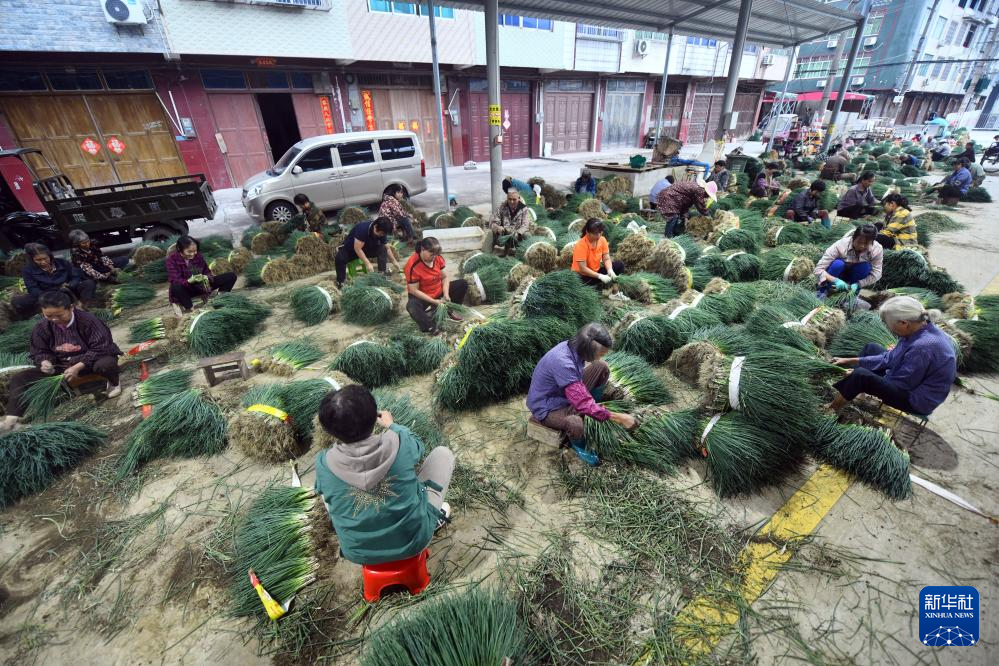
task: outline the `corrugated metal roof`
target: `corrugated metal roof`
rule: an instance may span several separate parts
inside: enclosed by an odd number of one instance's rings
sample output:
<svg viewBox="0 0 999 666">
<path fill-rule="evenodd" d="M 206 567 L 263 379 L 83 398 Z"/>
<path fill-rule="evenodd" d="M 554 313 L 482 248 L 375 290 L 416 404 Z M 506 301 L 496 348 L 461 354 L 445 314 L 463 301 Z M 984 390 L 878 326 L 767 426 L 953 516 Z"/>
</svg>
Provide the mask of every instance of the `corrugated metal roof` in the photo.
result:
<svg viewBox="0 0 999 666">
<path fill-rule="evenodd" d="M 664 32 L 673 27 L 676 34 L 714 37 L 731 41 L 734 37 L 741 0 L 499 0 L 499 9 L 501 13 L 553 19 L 592 25 Z M 749 42 L 777 46 L 788 46 L 813 40 L 854 27 L 861 15 L 812 0 L 754 0 L 747 38 Z M 483 10 L 483 1 L 470 0 L 455 2 L 443 0 L 437 4 L 464 9 Z"/>
</svg>

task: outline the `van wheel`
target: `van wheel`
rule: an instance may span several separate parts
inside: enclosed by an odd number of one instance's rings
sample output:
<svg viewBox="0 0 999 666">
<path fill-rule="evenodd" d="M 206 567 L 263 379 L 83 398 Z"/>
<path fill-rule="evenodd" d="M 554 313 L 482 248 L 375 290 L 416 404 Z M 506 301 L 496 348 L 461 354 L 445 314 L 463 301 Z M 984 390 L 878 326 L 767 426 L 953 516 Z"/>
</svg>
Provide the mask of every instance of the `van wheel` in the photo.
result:
<svg viewBox="0 0 999 666">
<path fill-rule="evenodd" d="M 265 209 L 265 220 L 283 222 L 287 222 L 297 213 L 297 209 L 292 203 L 282 200 L 271 202 Z"/>
<path fill-rule="evenodd" d="M 180 235 L 176 229 L 162 225 L 155 225 L 143 234 L 143 240 L 147 241 L 158 242 L 165 241 L 172 237 Z"/>
</svg>

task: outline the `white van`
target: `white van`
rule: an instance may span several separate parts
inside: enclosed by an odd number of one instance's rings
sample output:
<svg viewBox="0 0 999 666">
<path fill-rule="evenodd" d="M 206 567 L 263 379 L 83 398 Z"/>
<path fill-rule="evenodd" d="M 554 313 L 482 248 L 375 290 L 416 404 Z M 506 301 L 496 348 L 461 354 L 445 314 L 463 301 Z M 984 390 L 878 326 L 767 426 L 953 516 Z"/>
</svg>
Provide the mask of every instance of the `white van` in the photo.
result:
<svg viewBox="0 0 999 666">
<path fill-rule="evenodd" d="M 293 202 L 295 194 L 304 194 L 322 210 L 340 209 L 346 206 L 364 206 L 380 202 L 389 185 L 400 184 L 410 196 L 426 191 L 426 168 L 419 141 L 415 133 L 407 131 L 387 130 L 326 135 L 302 140 L 291 147 L 271 169 L 253 176 L 244 184 L 241 203 L 255 221 L 273 220 L 285 222 L 299 211 Z"/>
</svg>

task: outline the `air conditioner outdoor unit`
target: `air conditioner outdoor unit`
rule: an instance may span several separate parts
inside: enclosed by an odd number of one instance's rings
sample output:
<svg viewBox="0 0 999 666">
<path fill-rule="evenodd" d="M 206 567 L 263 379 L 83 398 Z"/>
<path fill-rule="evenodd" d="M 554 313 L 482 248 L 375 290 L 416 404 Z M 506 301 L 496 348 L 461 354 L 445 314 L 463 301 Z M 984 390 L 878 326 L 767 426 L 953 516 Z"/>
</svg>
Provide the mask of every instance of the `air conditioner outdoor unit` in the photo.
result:
<svg viewBox="0 0 999 666">
<path fill-rule="evenodd" d="M 838 39 L 831 39 L 827 41 L 827 48 L 835 48 L 838 44 Z"/>
<path fill-rule="evenodd" d="M 649 51 L 649 44 L 648 40 L 640 39 L 642 40 L 636 40 L 634 50 L 636 56 L 644 57 L 648 55 Z"/>
<path fill-rule="evenodd" d="M 147 23 L 145 13 L 145 9 L 141 0 L 98 0 L 102 7 L 107 22 L 119 25 L 143 25 Z"/>
<path fill-rule="evenodd" d="M 821 79 L 817 81 L 816 82 L 816 87 L 819 88 L 823 88 L 825 87 L 827 82 L 826 79 Z"/>
<path fill-rule="evenodd" d="M 765 66 L 769 65 L 773 65 L 774 61 L 774 57 L 773 54 L 765 54 L 761 60 L 761 64 Z"/>
<path fill-rule="evenodd" d="M 860 76 L 861 77 L 853 77 L 851 80 L 851 85 L 862 85 L 864 82 L 864 77 Z"/>
<path fill-rule="evenodd" d="M 877 36 L 871 36 L 864 39 L 864 46 L 874 46 L 877 42 Z"/>
</svg>

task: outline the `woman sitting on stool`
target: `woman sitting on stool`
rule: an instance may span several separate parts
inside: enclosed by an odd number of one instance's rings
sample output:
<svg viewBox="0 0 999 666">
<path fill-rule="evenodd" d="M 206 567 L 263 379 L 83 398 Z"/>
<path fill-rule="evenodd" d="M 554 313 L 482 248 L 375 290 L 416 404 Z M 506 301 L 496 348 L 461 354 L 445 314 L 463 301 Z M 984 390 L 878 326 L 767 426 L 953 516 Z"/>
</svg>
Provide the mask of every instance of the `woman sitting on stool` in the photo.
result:
<svg viewBox="0 0 999 666">
<path fill-rule="evenodd" d="M 97 282 L 103 282 L 113 284 L 118 284 L 118 271 L 126 266 L 130 260 L 126 257 L 122 256 L 111 258 L 104 255 L 100 247 L 96 245 L 82 229 L 75 229 L 69 232 L 68 237 L 72 245 L 71 254 L 72 263 L 84 276 Z"/>
<path fill-rule="evenodd" d="M 197 296 L 205 303 L 213 291 L 227 292 L 231 291 L 237 279 L 236 274 L 231 272 L 218 275 L 213 275 L 200 251 L 199 241 L 185 234 L 177 240 L 175 247 L 176 251 L 167 257 L 166 264 L 169 286 L 169 299 L 178 315 L 191 310 L 193 306 L 193 298 Z"/>
<path fill-rule="evenodd" d="M 612 348 L 613 340 L 605 326 L 594 322 L 582 326 L 573 338 L 558 344 L 543 356 L 534 370 L 527 398 L 527 405 L 536 421 L 548 427 L 566 434 L 572 447 L 583 462 L 592 465 L 598 464 L 599 460 L 597 453 L 585 448 L 583 416 L 602 421 L 611 420 L 630 430 L 636 426 L 636 419 L 628 414 L 611 412 L 596 402 L 602 397 L 610 372 L 609 366 L 602 359 Z"/>
<path fill-rule="evenodd" d="M 939 311 L 926 311 L 920 302 L 909 296 L 900 296 L 889 299 L 880 307 L 880 315 L 886 326 L 900 339 L 889 351 L 874 342 L 864 346 L 861 357 L 832 359 L 837 366 L 856 368 L 843 379 L 833 384 L 838 393 L 828 407 L 838 411 L 862 392 L 878 398 L 885 404 L 904 412 L 921 415 L 929 415 L 945 400 L 956 377 L 956 354 L 950 337 L 934 325 L 933 321 L 940 315 Z"/>
<path fill-rule="evenodd" d="M 92 314 L 74 307 L 71 296 L 63 290 L 45 291 L 38 299 L 43 319 L 34 326 L 31 334 L 30 357 L 37 367 L 18 372 L 11 379 L 5 420 L 0 427 L 0 432 L 10 432 L 18 423 L 26 410 L 21 398 L 26 388 L 37 380 L 56 374 L 62 374 L 67 381 L 86 374 L 97 374 L 108 380 L 107 398 L 120 396 L 118 357 L 122 352 L 116 345 L 106 324 Z"/>
<path fill-rule="evenodd" d="M 407 261 L 404 271 L 409 297 L 407 303 L 407 310 L 421 331 L 434 334 L 438 332 L 434 319 L 436 308 L 441 306 L 443 302 L 463 303 L 469 285 L 464 279 L 450 280 L 445 271 L 445 262 L 441 254 L 440 242 L 434 237 L 426 237 L 416 242 L 414 254 Z M 462 321 L 461 316 L 452 311 L 449 316 L 452 321 Z"/>
<path fill-rule="evenodd" d="M 605 223 L 597 218 L 591 218 L 585 224 L 581 234 L 581 238 L 574 246 L 572 261 L 572 269 L 577 272 L 584 283 L 591 286 L 598 286 L 610 284 L 616 277 L 618 273 L 624 273 L 624 264 L 620 261 L 612 261 L 609 251 L 608 240 L 604 237 Z"/>
<path fill-rule="evenodd" d="M 818 278 L 818 298 L 824 298 L 830 288 L 834 287 L 841 291 L 849 290 L 854 292 L 878 281 L 882 276 L 883 248 L 876 240 L 877 228 L 871 224 L 864 224 L 829 247 L 816 266 L 815 274 Z"/>
</svg>

